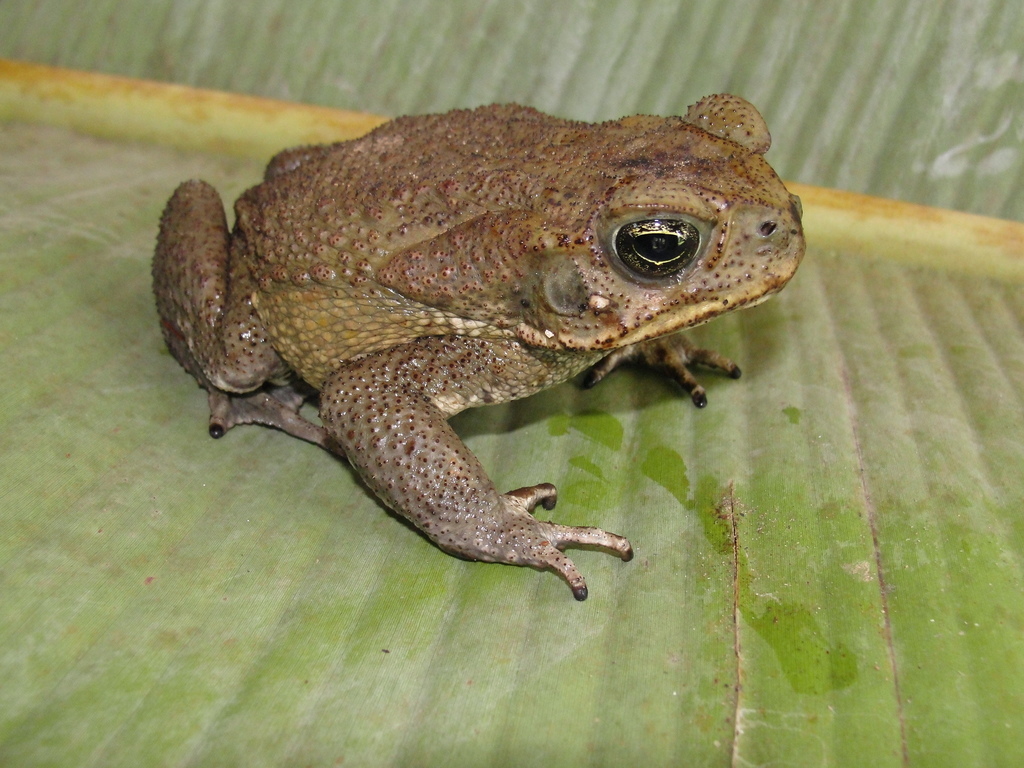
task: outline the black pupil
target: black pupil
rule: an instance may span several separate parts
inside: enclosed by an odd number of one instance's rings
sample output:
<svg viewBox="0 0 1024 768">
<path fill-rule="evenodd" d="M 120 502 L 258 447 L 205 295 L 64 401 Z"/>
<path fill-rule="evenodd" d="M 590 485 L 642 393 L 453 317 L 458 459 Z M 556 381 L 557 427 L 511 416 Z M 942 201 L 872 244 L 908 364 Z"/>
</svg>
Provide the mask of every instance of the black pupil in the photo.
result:
<svg viewBox="0 0 1024 768">
<path fill-rule="evenodd" d="M 679 236 L 670 236 L 664 233 L 657 233 L 653 234 L 643 235 L 636 238 L 637 251 L 655 261 L 673 257 L 680 244 Z"/>
<path fill-rule="evenodd" d="M 694 225 L 686 221 L 651 219 L 627 224 L 620 228 L 615 239 L 616 250 L 621 260 L 634 272 L 646 277 L 661 277 L 676 273 L 686 267 L 697 254 L 700 244 L 700 234 Z"/>
</svg>

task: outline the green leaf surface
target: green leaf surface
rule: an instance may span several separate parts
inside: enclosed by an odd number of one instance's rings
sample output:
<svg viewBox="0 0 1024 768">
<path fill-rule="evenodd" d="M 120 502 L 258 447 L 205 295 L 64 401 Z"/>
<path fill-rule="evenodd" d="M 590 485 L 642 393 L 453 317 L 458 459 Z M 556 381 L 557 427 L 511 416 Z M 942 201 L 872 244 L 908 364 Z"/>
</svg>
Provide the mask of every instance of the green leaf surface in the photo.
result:
<svg viewBox="0 0 1024 768">
<path fill-rule="evenodd" d="M 629 536 L 638 554 L 631 563 L 577 549 L 592 597 L 578 605 L 558 577 L 525 569 L 459 561 L 444 554 L 376 502 L 342 461 L 275 431 L 249 426 L 210 441 L 205 397 L 163 348 L 149 286 L 149 262 L 161 208 L 178 181 L 200 175 L 230 200 L 261 177 L 262 161 L 117 139 L 116 109 L 101 126 L 22 111 L 32 94 L 4 91 L 3 116 L 84 127 L 114 138 L 19 122 L 0 123 L 0 456 L 0 765 L 788 765 L 1018 765 L 1024 762 L 1024 309 L 1022 226 L 806 189 L 809 254 L 789 288 L 765 305 L 722 318 L 692 333 L 743 366 L 739 382 L 704 372 L 710 405 L 698 411 L 671 384 L 640 371 L 622 370 L 586 393 L 569 383 L 523 401 L 462 413 L 453 423 L 503 489 L 549 480 L 560 487 L 556 521 L 601 526 Z M 54 1 L 5 5 L 0 51 L 132 74 L 161 74 L 205 85 L 331 102 L 330 93 L 373 94 L 347 106 L 389 112 L 507 96 L 586 118 L 642 108 L 668 110 L 729 83 L 708 73 L 708 52 L 748 51 L 731 76 L 769 104 L 780 163 L 806 181 L 865 181 L 865 189 L 1019 215 L 1019 177 L 994 172 L 1015 146 L 1012 131 L 970 145 L 1015 109 L 1014 12 L 949 6 L 951 29 L 909 24 L 938 19 L 921 4 L 875 4 L 861 26 L 843 11 L 826 24 L 804 14 L 790 28 L 762 8 L 730 36 L 699 3 L 686 23 L 670 4 L 651 4 L 649 15 L 616 3 L 486 4 L 470 19 L 453 4 L 404 15 L 388 2 L 335 29 L 310 12 L 278 19 L 279 50 L 263 42 L 272 25 L 247 16 L 219 39 L 221 4 L 166 10 L 157 45 L 136 33 L 155 13 L 129 3 L 84 17 L 81 38 L 44 34 Z M 963 105 L 914 144 L 898 90 L 835 104 L 813 66 L 839 72 L 814 46 L 785 59 L 810 28 L 829 45 L 862 50 L 879 78 L 895 60 L 877 46 L 900 45 L 918 69 L 894 69 L 893 83 L 908 84 L 932 60 L 928 40 L 989 40 L 993 48 L 968 64 L 949 58 L 938 78 L 980 115 L 971 135 Z M 176 142 L 165 121 L 179 118 L 215 132 L 220 105 L 188 114 L 122 106 L 125 136 L 138 138 L 149 113 L 154 139 L 225 149 L 219 138 Z M 957 179 L 907 171 L 959 142 L 969 166 Z M 785 104 L 793 82 L 814 83 L 805 96 L 833 106 L 796 121 Z M 455 37 L 470 29 L 463 52 L 415 30 L 422 24 Z M 693 87 L 669 86 L 659 74 L 693 65 Z M 857 133 L 848 117 L 858 104 L 880 118 Z M 239 51 L 233 61 L 209 55 L 217 39 Z M 884 35 L 866 29 L 868 17 L 894 20 Z M 376 14 L 405 20 L 386 36 Z M 700 48 L 678 44 L 682 34 L 705 35 Z M 628 48 L 639 29 L 655 45 Z M 606 51 L 586 47 L 580 39 L 610 40 Z M 341 69 L 327 48 L 350 52 Z"/>
<path fill-rule="evenodd" d="M 463 413 L 455 424 L 503 488 L 549 479 L 563 489 L 556 519 L 604 526 L 630 535 L 639 556 L 629 565 L 597 553 L 579 552 L 593 597 L 577 605 L 551 574 L 452 560 L 379 507 L 342 462 L 280 433 L 251 426 L 214 442 L 205 436 L 206 400 L 163 348 L 150 295 L 148 261 L 160 208 L 179 177 L 204 176 L 231 196 L 259 176 L 255 163 L 87 138 L 64 130 L 9 124 L 2 131 L 4 178 L 16 180 L 0 215 L 3 284 L 0 338 L 7 384 L 2 404 L 4 541 L 0 550 L 0 764 L 172 764 L 205 765 L 498 763 L 620 763 L 641 757 L 653 764 L 842 764 L 855 755 L 866 764 L 1010 764 L 1021 756 L 1024 673 L 1021 494 L 1024 302 L 1018 284 L 813 247 L 791 286 L 773 302 L 700 328 L 701 339 L 743 362 L 746 376 L 738 382 L 706 375 L 711 404 L 701 412 L 664 381 L 633 371 L 619 372 L 589 393 L 567 384 L 518 403 Z"/>
</svg>

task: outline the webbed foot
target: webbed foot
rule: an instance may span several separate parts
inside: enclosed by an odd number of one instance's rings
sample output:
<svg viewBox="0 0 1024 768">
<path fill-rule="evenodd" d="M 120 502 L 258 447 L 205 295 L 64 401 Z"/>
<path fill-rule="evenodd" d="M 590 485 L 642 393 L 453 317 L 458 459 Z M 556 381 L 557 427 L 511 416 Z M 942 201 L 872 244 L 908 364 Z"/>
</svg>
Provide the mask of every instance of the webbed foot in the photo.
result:
<svg viewBox="0 0 1024 768">
<path fill-rule="evenodd" d="M 701 409 L 707 405 L 706 392 L 689 370 L 688 365 L 695 364 L 722 371 L 735 380 L 741 376 L 741 370 L 733 361 L 712 350 L 693 346 L 679 333 L 661 337 L 615 350 L 590 369 L 583 383 L 585 388 L 591 388 L 619 366 L 628 363 L 639 363 L 654 369 L 672 378 L 689 394 L 695 406 Z"/>
<path fill-rule="evenodd" d="M 554 508 L 557 497 L 556 488 L 548 483 L 513 490 L 501 495 L 503 514 L 494 519 L 495 528 L 490 545 L 478 546 L 480 551 L 473 556 L 477 559 L 555 570 L 567 581 L 576 600 L 581 601 L 588 597 L 588 589 L 584 578 L 571 559 L 564 555 L 563 550 L 570 546 L 594 547 L 614 553 L 627 562 L 633 558 L 632 546 L 626 538 L 595 527 L 562 525 L 549 521 L 537 520 L 531 513 L 538 504 L 548 510 Z"/>
<path fill-rule="evenodd" d="M 208 397 L 210 410 L 209 432 L 211 437 L 220 438 L 233 427 L 244 424 L 259 424 L 279 429 L 293 436 L 328 449 L 328 434 L 324 429 L 299 414 L 299 410 L 310 394 L 300 389 L 300 385 L 268 386 L 250 393 L 240 394 L 230 394 L 211 388 Z"/>
</svg>

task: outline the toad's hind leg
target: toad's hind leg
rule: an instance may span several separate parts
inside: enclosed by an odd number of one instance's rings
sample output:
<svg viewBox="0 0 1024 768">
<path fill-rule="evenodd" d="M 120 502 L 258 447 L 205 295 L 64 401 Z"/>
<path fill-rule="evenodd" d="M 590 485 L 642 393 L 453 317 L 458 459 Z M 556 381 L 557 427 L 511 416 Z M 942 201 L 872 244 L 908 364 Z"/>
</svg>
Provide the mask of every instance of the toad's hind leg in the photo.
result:
<svg viewBox="0 0 1024 768">
<path fill-rule="evenodd" d="M 234 254 L 221 199 L 212 186 L 201 181 L 189 181 L 179 186 L 167 204 L 162 217 L 152 270 L 154 291 L 164 339 L 173 356 L 210 393 L 210 435 L 218 437 L 237 424 L 254 423 L 275 427 L 302 439 L 324 446 L 326 435 L 323 429 L 297 414 L 307 394 L 296 384 L 287 383 L 291 372 L 272 347 L 250 300 L 255 286 L 247 267 Z"/>
<path fill-rule="evenodd" d="M 513 370 L 525 375 L 527 363 L 518 344 L 460 337 L 428 337 L 344 364 L 328 378 L 321 394 L 321 419 L 337 445 L 366 483 L 387 505 L 413 523 L 446 552 L 469 559 L 555 570 L 566 580 L 577 600 L 586 599 L 588 592 L 584 577 L 563 550 L 574 546 L 595 547 L 629 561 L 633 554 L 630 543 L 622 536 L 596 528 L 564 525 L 538 519 L 532 513 L 538 506 L 550 511 L 556 503 L 555 486 L 544 483 L 500 494 L 484 469 L 447 422 L 447 417 L 466 406 L 510 396 L 507 378 Z"/>
</svg>

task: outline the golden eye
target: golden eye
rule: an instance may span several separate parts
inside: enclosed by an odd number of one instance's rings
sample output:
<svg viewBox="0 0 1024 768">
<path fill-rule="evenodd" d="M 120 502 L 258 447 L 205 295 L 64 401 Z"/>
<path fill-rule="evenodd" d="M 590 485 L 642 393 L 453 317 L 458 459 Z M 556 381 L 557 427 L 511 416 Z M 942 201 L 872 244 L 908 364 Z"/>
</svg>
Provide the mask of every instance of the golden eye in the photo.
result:
<svg viewBox="0 0 1024 768">
<path fill-rule="evenodd" d="M 647 219 L 624 224 L 617 232 L 614 240 L 615 250 L 620 260 L 632 271 L 641 276 L 659 278 L 679 272 L 691 263 L 700 250 L 701 237 L 697 227 L 686 221 L 675 219 Z"/>
</svg>

